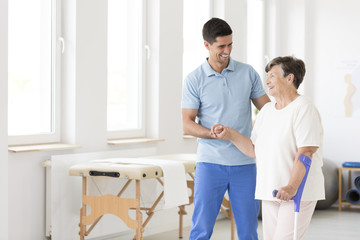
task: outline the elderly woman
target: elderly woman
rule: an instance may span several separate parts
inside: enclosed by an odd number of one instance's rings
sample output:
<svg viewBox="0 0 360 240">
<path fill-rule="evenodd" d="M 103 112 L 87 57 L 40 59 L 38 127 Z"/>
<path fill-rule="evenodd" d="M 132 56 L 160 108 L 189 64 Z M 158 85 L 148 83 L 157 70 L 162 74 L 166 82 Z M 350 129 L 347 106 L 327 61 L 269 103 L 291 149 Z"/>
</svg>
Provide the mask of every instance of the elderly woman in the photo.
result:
<svg viewBox="0 0 360 240">
<path fill-rule="evenodd" d="M 270 94 L 276 101 L 266 103 L 257 116 L 250 140 L 232 128 L 218 124 L 212 126 L 212 133 L 217 138 L 230 141 L 243 153 L 256 159 L 257 167 L 257 178 L 255 198 L 262 200 L 262 209 L 263 231 L 264 240 L 281 240 L 292 239 L 294 222 L 294 202 L 289 200 L 295 195 L 305 173 L 305 168 L 299 159 L 299 155 L 305 155 L 312 159 L 312 163 L 301 200 L 297 231 L 300 239 L 304 236 L 318 200 L 324 199 L 324 179 L 322 171 L 322 141 L 323 131 L 320 116 L 314 105 L 307 99 L 296 91 L 301 83 L 306 72 L 303 60 L 288 56 L 286 57 L 277 57 L 267 64 L 265 70 L 267 74 L 266 84 Z M 274 189 L 280 189 L 275 197 L 271 196 Z"/>
</svg>

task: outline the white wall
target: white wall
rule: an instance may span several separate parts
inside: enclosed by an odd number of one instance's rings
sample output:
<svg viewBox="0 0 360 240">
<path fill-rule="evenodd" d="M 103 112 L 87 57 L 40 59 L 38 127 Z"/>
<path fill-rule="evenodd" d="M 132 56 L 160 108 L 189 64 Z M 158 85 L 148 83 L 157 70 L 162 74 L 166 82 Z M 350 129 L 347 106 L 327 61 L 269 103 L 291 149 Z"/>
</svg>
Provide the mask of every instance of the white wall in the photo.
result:
<svg viewBox="0 0 360 240">
<path fill-rule="evenodd" d="M 158 9 L 159 31 L 159 49 L 158 85 L 158 119 L 159 137 L 169 139 L 167 143 L 159 145 L 159 153 L 163 153 L 166 151 L 176 152 L 179 144 L 183 143 L 182 136 L 183 132 L 181 126 L 181 100 L 182 78 L 182 71 L 183 37 L 182 33 L 183 25 L 183 5 L 182 1 L 176 1 L 160 0 L 159 11 Z M 170 98 L 173 104 L 168 104 L 168 102 Z M 152 14 L 156 14 L 155 10 Z M 168 117 L 171 116 L 172 120 Z"/>
<path fill-rule="evenodd" d="M 278 56 L 290 55 L 294 55 L 300 58 L 304 58 L 304 42 L 306 37 L 304 27 L 305 21 L 304 0 L 272 0 L 268 2 L 266 0 L 265 3 L 267 5 L 269 13 L 272 19 L 267 26 L 268 30 L 267 34 L 267 38 L 265 40 L 267 48 L 267 53 L 270 58 L 271 59 Z M 266 40 L 271 37 L 273 40 L 271 43 Z"/>
<path fill-rule="evenodd" d="M 213 0 L 213 7 L 212 12 L 215 17 L 221 18 L 228 22 L 232 29 L 233 33 L 233 48 L 231 53 L 231 57 L 236 60 L 241 61 L 246 61 L 246 18 L 247 20 L 246 13 L 246 0 Z"/>
<path fill-rule="evenodd" d="M 1 194 L 0 203 L 0 239 L 8 240 L 8 172 L 7 143 L 7 91 L 8 87 L 7 82 L 7 29 L 8 22 L 7 17 L 7 1 L 3 0 L 0 0 L 0 67 L 0 167 L 1 171 L 0 178 L 0 190 Z"/>
<path fill-rule="evenodd" d="M 99 0 L 78 0 L 76 7 L 76 47 L 75 58 L 76 70 L 75 74 L 76 84 L 75 112 L 76 116 L 75 133 L 75 138 L 77 143 L 85 147 L 84 151 L 96 151 L 106 148 L 107 130 L 107 50 L 107 1 Z"/>
<path fill-rule="evenodd" d="M 266 62 L 276 57 L 292 55 L 298 58 L 305 60 L 305 40 L 306 36 L 305 31 L 305 0 L 270 0 L 265 2 L 265 54 L 268 59 Z M 307 86 L 307 81 L 305 79 L 298 92 L 303 93 L 303 88 Z"/>
<path fill-rule="evenodd" d="M 357 24 L 360 20 L 360 2 L 356 0 L 337 1 L 335 0 L 319 0 L 311 1 L 307 1 L 308 21 L 306 25 L 307 29 L 307 46 L 306 53 L 308 62 L 309 72 L 308 81 L 312 83 L 311 87 L 314 100 L 318 107 L 322 117 L 324 128 L 324 157 L 333 160 L 339 167 L 343 161 L 360 161 L 358 151 L 360 139 L 360 76 L 355 71 L 360 72 L 360 33 Z M 353 74 L 352 84 L 357 88 L 351 100 L 354 107 L 352 117 L 346 117 L 344 100 L 348 90 L 348 84 L 345 83 L 344 78 L 345 74 Z"/>
</svg>

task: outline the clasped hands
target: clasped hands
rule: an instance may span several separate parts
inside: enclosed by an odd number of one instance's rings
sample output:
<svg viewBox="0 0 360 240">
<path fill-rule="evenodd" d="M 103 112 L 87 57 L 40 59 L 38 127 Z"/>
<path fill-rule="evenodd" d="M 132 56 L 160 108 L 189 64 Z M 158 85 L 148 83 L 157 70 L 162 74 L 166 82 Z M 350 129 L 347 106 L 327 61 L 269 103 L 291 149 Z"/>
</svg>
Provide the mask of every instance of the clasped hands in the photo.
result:
<svg viewBox="0 0 360 240">
<path fill-rule="evenodd" d="M 211 135 L 213 138 L 225 140 L 230 140 L 231 136 L 230 127 L 222 125 L 223 124 L 216 124 L 211 127 Z"/>
</svg>

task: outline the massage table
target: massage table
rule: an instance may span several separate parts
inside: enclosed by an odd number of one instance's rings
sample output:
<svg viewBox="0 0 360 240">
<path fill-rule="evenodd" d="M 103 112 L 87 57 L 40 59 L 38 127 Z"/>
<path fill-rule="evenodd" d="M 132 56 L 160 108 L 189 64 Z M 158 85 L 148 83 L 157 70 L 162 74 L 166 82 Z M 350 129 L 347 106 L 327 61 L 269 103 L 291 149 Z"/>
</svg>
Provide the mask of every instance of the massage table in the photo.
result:
<svg viewBox="0 0 360 240">
<path fill-rule="evenodd" d="M 80 240 L 84 240 L 90 233 L 105 214 L 112 214 L 118 217 L 125 223 L 128 228 L 136 230 L 134 240 L 143 240 L 143 235 L 144 229 L 154 214 L 155 209 L 159 203 L 164 197 L 164 190 L 160 193 L 150 207 L 141 206 L 140 199 L 140 181 L 148 179 L 155 179 L 164 187 L 162 167 L 155 165 L 132 163 L 122 163 L 106 162 L 106 159 L 100 163 L 95 161 L 74 165 L 69 170 L 69 176 L 82 176 L 82 206 L 80 210 L 80 221 L 79 225 L 80 229 Z M 185 210 L 185 206 L 193 203 L 194 185 L 194 175 L 196 163 L 195 158 L 195 154 L 176 154 L 172 155 L 162 155 L 147 157 L 149 160 L 154 159 L 174 160 L 183 164 L 185 172 L 189 177 L 186 181 L 187 188 L 191 190 L 188 204 L 179 206 L 179 238 L 183 238 L 183 216 L 187 214 Z M 99 196 L 90 196 L 87 192 L 87 182 L 88 178 L 97 178 L 99 177 L 123 179 L 124 184 L 120 190 L 116 195 L 107 194 Z M 225 197 L 221 209 L 232 221 L 231 228 L 231 239 L 234 239 L 234 230 L 235 226 L 229 202 Z M 123 193 L 128 187 L 132 181 L 135 181 L 135 198 L 122 198 Z M 129 210 L 136 210 L 136 219 L 132 219 L 128 214 Z M 146 211 L 147 216 L 144 222 L 143 220 L 142 211 Z M 87 216 L 87 206 L 91 208 L 91 212 Z M 88 224 L 92 226 L 87 228 Z"/>
</svg>

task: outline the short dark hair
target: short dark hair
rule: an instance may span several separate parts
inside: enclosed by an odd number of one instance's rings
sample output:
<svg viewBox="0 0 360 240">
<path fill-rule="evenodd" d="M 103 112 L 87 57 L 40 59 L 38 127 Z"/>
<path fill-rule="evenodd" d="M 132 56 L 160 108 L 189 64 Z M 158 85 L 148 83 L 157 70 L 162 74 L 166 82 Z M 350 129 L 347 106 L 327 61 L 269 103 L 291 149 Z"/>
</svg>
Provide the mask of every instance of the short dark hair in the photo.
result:
<svg viewBox="0 0 360 240">
<path fill-rule="evenodd" d="M 287 56 L 283 57 L 279 57 L 275 58 L 268 63 L 265 68 L 265 72 L 267 73 L 273 67 L 277 65 L 280 65 L 284 73 L 283 77 L 285 77 L 289 75 L 289 74 L 293 74 L 294 75 L 294 79 L 293 83 L 296 89 L 298 89 L 298 88 L 302 82 L 306 72 L 306 70 L 304 62 L 300 59 L 290 56 Z"/>
<path fill-rule="evenodd" d="M 221 19 L 217 18 L 212 18 L 206 22 L 203 27 L 202 33 L 203 35 L 203 39 L 211 44 L 215 43 L 216 42 L 216 38 L 220 36 L 227 36 L 232 34 L 232 30 L 229 24 L 225 21 Z"/>
</svg>

